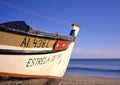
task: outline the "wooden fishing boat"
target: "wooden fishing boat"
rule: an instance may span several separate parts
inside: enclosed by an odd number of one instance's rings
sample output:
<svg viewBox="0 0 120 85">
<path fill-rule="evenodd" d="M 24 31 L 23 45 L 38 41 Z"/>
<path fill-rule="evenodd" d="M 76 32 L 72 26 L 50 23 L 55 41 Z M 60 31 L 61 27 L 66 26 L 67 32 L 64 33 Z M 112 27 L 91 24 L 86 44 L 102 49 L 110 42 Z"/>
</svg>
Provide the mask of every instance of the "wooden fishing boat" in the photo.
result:
<svg viewBox="0 0 120 85">
<path fill-rule="evenodd" d="M 13 77 L 30 78 L 52 78 L 54 79 L 59 78 L 57 79 L 62 78 L 65 72 L 69 62 L 71 53 L 77 36 L 80 26 L 76 24 L 72 24 L 72 29 L 69 36 L 64 35 L 56 33 L 51 33 L 35 30 L 34 30 L 28 25 L 23 21 L 15 21 L 13 22 L 8 22 L 0 24 L 0 76 L 8 76 Z"/>
</svg>

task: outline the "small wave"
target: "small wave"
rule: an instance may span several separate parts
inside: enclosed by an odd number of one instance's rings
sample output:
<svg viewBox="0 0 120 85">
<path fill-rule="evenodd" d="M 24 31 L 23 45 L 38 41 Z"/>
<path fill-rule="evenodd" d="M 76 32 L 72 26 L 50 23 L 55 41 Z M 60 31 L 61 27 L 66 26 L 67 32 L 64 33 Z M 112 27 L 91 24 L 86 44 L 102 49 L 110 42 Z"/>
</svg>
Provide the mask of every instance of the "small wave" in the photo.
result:
<svg viewBox="0 0 120 85">
<path fill-rule="evenodd" d="M 81 70 L 94 71 L 99 71 L 112 72 L 120 72 L 120 69 L 109 69 L 105 68 L 107 69 L 103 68 L 104 69 L 100 68 L 91 68 L 79 67 L 69 67 L 66 69 L 73 70 Z"/>
</svg>

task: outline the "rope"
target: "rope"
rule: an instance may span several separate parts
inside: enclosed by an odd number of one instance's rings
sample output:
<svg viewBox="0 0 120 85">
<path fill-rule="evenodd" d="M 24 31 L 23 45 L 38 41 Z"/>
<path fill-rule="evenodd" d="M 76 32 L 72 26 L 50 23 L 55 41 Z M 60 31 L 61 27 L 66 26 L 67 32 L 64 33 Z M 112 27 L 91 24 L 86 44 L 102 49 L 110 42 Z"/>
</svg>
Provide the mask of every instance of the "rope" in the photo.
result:
<svg viewBox="0 0 120 85">
<path fill-rule="evenodd" d="M 7 2 L 0 0 L 0 4 L 1 3 L 5 5 L 13 8 L 26 13 L 31 15 L 39 17 L 44 19 L 49 20 L 56 22 L 67 24 L 72 24 L 70 22 L 56 19 L 44 16 L 41 15 L 30 11 L 24 9 L 13 5 Z"/>
</svg>

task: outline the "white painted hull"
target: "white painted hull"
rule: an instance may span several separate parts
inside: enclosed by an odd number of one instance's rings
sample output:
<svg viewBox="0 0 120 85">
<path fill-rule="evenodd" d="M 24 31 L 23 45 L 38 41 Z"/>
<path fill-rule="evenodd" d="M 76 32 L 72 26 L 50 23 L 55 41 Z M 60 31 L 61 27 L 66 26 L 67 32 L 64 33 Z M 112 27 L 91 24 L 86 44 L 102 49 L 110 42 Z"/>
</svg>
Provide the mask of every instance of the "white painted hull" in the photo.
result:
<svg viewBox="0 0 120 85">
<path fill-rule="evenodd" d="M 73 48 L 74 42 L 70 44 L 67 50 L 62 51 L 53 53 L 43 54 L 35 54 L 29 55 L 31 54 L 20 55 L 16 54 L 18 55 L 6 54 L 8 55 L 4 54 L 0 55 L 0 75 L 5 76 L 23 77 L 44 78 L 59 78 L 63 77 L 64 74 L 66 70 L 70 57 L 71 53 Z"/>
<path fill-rule="evenodd" d="M 36 32 L 32 31 L 27 31 L 29 26 L 24 24 L 26 23 L 22 22 L 25 27 L 28 27 L 21 30 L 21 28 L 16 30 L 17 29 L 12 29 L 8 27 L 4 27 L 7 26 L 4 24 L 0 25 L 0 76 L 20 77 L 25 78 L 62 78 L 64 74 L 66 71 L 70 58 L 75 41 L 80 27 L 78 26 L 80 25 L 73 24 L 72 26 L 73 28 L 69 36 L 65 36 L 65 35 L 51 33 L 38 31 L 39 33 L 37 34 Z M 21 25 L 20 22 L 11 22 L 13 23 L 17 23 Z M 9 24 L 11 23 L 6 23 Z"/>
</svg>

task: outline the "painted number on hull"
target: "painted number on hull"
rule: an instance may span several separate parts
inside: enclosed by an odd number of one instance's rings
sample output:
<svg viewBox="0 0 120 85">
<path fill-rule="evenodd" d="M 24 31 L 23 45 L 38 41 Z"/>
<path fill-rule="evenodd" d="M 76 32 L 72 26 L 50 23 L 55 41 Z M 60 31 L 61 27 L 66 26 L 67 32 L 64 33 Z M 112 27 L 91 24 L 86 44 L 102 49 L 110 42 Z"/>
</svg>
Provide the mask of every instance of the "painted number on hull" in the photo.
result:
<svg viewBox="0 0 120 85">
<path fill-rule="evenodd" d="M 48 47 L 49 41 L 50 40 L 42 39 L 38 39 L 34 38 L 34 39 L 26 37 L 25 37 L 22 42 L 21 41 L 20 47 L 28 47 L 41 48 L 39 47 L 44 48 L 48 48 L 49 46 Z"/>
</svg>

